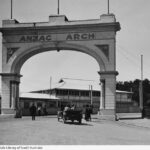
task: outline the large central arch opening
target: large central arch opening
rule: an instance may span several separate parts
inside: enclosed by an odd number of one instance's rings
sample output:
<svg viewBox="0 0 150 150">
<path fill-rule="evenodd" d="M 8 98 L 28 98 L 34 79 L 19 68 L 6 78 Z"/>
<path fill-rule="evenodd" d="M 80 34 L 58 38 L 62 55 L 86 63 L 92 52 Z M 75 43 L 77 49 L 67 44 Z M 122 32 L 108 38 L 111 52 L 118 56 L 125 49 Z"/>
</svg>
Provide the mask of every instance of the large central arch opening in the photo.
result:
<svg viewBox="0 0 150 150">
<path fill-rule="evenodd" d="M 58 51 L 45 52 L 38 54 L 35 55 L 30 58 L 25 62 L 21 68 L 21 72 L 19 73 L 24 76 L 21 78 L 20 91 L 22 92 L 26 92 L 34 90 L 38 90 L 44 88 L 50 88 L 50 77 L 52 77 L 52 82 L 53 84 L 59 81 L 60 78 L 69 78 L 78 79 L 93 80 L 97 82 L 99 82 L 99 76 L 97 72 L 98 72 L 100 68 L 98 64 L 94 58 L 84 53 L 74 51 L 64 50 L 65 51 L 56 52 Z"/>
<path fill-rule="evenodd" d="M 48 114 L 56 114 L 56 112 L 59 108 L 63 107 L 67 104 L 75 104 L 76 106 L 84 111 L 86 104 L 90 104 L 92 99 L 92 105 L 93 103 L 95 114 L 98 111 L 100 102 L 100 92 L 99 77 L 98 72 L 100 68 L 96 60 L 92 57 L 84 53 L 75 51 L 64 50 L 59 52 L 55 50 L 56 51 L 49 51 L 37 54 L 29 58 L 23 65 L 20 72 L 22 76 L 20 83 L 20 104 L 22 108 L 23 115 L 29 115 L 29 108 L 34 102 L 37 107 L 41 107 L 42 114 L 44 115 L 44 107 L 46 107 Z M 70 89 L 63 89 L 62 84 L 58 85 L 61 78 L 65 79 L 69 79 L 67 83 L 67 87 L 69 83 L 72 88 L 68 87 Z M 37 93 L 43 94 L 43 97 L 40 98 L 39 99 Z M 49 96 L 50 90 L 56 92 Z M 67 90 L 67 94 L 61 94 L 66 92 Z M 91 92 L 95 94 L 91 96 Z M 59 86 L 61 86 L 61 92 Z M 96 91 L 98 86 L 98 91 L 94 92 Z M 55 94 L 59 92 L 57 96 Z M 33 97 L 37 95 L 37 98 Z M 45 95 L 48 97 L 45 99 Z M 55 96 L 56 99 L 54 99 L 54 94 Z M 65 86 L 64 88 L 66 88 L 66 84 Z M 34 92 L 35 93 L 29 93 Z M 93 101 L 94 98 L 94 103 Z"/>
</svg>

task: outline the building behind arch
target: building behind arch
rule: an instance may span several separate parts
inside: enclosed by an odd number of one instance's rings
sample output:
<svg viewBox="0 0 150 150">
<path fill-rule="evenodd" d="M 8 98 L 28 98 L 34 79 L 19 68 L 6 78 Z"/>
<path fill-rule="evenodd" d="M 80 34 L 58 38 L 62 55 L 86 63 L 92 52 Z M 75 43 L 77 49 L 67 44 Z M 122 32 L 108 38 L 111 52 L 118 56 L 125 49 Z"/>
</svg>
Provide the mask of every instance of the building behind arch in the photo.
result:
<svg viewBox="0 0 150 150">
<path fill-rule="evenodd" d="M 39 106 L 43 108 L 46 106 L 47 111 L 49 116 L 50 115 L 56 115 L 58 110 L 62 109 L 64 107 L 68 104 L 73 105 L 71 104 L 76 104 L 77 109 L 82 109 L 84 114 L 85 106 L 90 103 L 93 107 L 93 114 L 97 114 L 99 112 L 100 104 L 100 97 L 101 95 L 100 88 L 99 84 L 98 84 L 93 81 L 89 81 L 73 80 L 61 79 L 60 82 L 51 89 L 43 89 L 36 91 L 32 91 L 28 93 L 21 93 L 20 96 L 20 104 L 22 111 L 22 115 L 24 116 L 28 116 L 29 114 L 29 107 L 33 104 L 31 103 L 35 103 L 38 108 Z M 139 113 L 140 111 L 138 105 L 133 101 L 132 100 L 132 92 L 124 91 L 118 91 L 117 89 L 116 94 L 116 113 L 120 114 L 127 113 Z M 44 115 L 44 113 L 42 110 L 42 114 Z"/>
</svg>

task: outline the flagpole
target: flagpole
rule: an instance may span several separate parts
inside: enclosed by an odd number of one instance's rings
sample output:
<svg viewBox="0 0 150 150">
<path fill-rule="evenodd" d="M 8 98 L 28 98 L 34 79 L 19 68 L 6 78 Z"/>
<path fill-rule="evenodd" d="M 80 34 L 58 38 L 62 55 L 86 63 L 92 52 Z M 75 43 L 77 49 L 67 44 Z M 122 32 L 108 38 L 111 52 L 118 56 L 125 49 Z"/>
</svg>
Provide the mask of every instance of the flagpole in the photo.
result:
<svg viewBox="0 0 150 150">
<path fill-rule="evenodd" d="M 13 7 L 12 9 L 13 5 L 13 1 L 11 0 L 11 18 L 12 20 L 13 12 Z"/>
<path fill-rule="evenodd" d="M 57 13 L 59 16 L 59 0 L 58 0 L 58 4 Z"/>
<path fill-rule="evenodd" d="M 108 15 L 109 13 L 109 0 L 108 1 Z"/>
<path fill-rule="evenodd" d="M 51 97 L 52 91 L 51 93 L 52 85 L 52 77 L 50 75 L 50 99 Z"/>
</svg>

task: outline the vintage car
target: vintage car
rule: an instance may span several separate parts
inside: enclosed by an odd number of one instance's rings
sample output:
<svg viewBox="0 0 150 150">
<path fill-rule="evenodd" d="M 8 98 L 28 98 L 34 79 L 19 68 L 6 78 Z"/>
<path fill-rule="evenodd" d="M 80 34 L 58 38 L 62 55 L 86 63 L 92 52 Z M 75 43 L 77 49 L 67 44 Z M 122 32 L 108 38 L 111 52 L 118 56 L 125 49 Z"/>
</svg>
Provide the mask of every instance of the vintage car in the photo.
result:
<svg viewBox="0 0 150 150">
<path fill-rule="evenodd" d="M 63 121 L 65 124 L 67 120 L 71 120 L 73 123 L 75 120 L 79 122 L 80 125 L 82 122 L 82 111 L 80 110 L 69 110 L 67 111 L 62 111 L 64 112 L 60 111 L 57 113 L 58 121 L 61 119 L 63 119 Z"/>
</svg>

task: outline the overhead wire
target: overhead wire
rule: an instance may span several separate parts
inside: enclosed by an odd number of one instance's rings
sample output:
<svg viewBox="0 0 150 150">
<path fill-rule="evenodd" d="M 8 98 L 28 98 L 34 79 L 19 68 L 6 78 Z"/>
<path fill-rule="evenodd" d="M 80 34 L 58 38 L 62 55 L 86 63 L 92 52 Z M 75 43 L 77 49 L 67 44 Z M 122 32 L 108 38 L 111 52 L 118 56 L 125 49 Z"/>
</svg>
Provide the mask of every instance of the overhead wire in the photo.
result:
<svg viewBox="0 0 150 150">
<path fill-rule="evenodd" d="M 133 65 L 138 66 L 137 63 L 140 63 L 138 62 L 133 61 L 138 59 L 133 59 L 133 56 L 131 59 L 130 56 L 129 57 L 128 52 L 119 45 L 118 46 L 120 50 L 121 51 L 117 51 L 119 52 L 129 61 L 133 63 L 131 64 L 135 64 Z M 134 57 L 135 57 L 135 56 L 134 55 Z"/>
<path fill-rule="evenodd" d="M 134 54 L 130 51 L 124 48 L 122 48 L 124 47 L 118 44 L 117 45 L 120 50 L 121 51 L 117 51 L 121 53 L 119 54 L 122 54 L 128 61 L 133 62 L 131 64 L 137 67 L 138 67 L 139 71 L 140 69 L 139 65 L 140 63 L 140 59 L 138 59 L 135 54 Z M 145 73 L 150 74 L 150 72 L 148 72 L 149 69 L 145 69 L 144 72 L 147 72 Z M 145 66 L 145 65 L 149 68 L 150 68 L 150 66 L 149 66 L 146 64 L 144 64 L 144 68 Z M 140 56 L 138 57 L 140 58 Z"/>
</svg>

